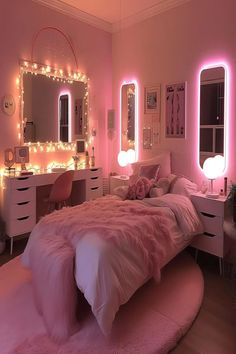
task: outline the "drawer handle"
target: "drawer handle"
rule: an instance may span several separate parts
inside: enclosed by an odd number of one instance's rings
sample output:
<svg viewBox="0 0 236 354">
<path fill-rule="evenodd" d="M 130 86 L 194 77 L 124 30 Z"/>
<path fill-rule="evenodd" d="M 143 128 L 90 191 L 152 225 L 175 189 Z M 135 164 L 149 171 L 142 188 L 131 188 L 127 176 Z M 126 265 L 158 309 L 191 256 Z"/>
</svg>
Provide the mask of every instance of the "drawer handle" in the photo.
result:
<svg viewBox="0 0 236 354">
<path fill-rule="evenodd" d="M 16 219 L 20 221 L 28 219 L 29 217 L 30 216 L 27 216 L 18 218 Z"/>
<path fill-rule="evenodd" d="M 201 212 L 202 215 L 207 217 L 214 218 L 216 217 L 216 215 L 208 214 L 210 213 Z"/>
<path fill-rule="evenodd" d="M 211 237 L 215 237 L 217 235 L 211 234 L 213 233 L 204 232 L 204 235 Z"/>
<path fill-rule="evenodd" d="M 99 188 L 100 187 L 92 187 L 91 190 L 95 190 Z"/>
<path fill-rule="evenodd" d="M 91 180 L 95 180 L 99 178 L 97 177 L 91 177 Z"/>
<path fill-rule="evenodd" d="M 25 205 L 29 203 L 31 201 L 24 201 L 26 202 L 20 202 L 16 204 L 18 205 Z"/>
<path fill-rule="evenodd" d="M 95 168 L 94 169 L 90 169 L 90 171 L 97 171 L 99 169 Z"/>
<path fill-rule="evenodd" d="M 18 178 L 16 179 L 18 180 L 26 180 L 30 177 L 20 177 Z"/>
<path fill-rule="evenodd" d="M 16 190 L 20 191 L 24 191 L 29 189 L 29 187 L 24 187 L 26 188 L 19 188 Z"/>
</svg>

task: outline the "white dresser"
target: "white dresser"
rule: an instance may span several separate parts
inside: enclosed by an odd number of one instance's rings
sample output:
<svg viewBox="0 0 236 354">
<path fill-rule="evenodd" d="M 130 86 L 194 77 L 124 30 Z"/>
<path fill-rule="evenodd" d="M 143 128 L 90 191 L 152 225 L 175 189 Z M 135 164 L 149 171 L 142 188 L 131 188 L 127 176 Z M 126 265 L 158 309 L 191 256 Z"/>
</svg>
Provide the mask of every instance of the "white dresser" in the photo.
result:
<svg viewBox="0 0 236 354">
<path fill-rule="evenodd" d="M 7 176 L 3 176 L 1 192 L 1 214 L 6 226 L 6 233 L 11 239 L 11 252 L 12 254 L 13 241 L 13 237 L 19 235 L 31 232 L 36 222 L 37 199 L 36 194 L 38 189 L 43 186 L 52 185 L 60 173 L 44 173 L 35 175 L 11 177 Z M 102 178 L 102 168 L 91 168 L 87 169 L 75 170 L 73 182 L 76 186 L 76 182 L 81 182 L 77 188 L 72 188 L 72 192 L 73 204 L 78 204 L 84 201 L 95 199 L 103 195 Z"/>
</svg>

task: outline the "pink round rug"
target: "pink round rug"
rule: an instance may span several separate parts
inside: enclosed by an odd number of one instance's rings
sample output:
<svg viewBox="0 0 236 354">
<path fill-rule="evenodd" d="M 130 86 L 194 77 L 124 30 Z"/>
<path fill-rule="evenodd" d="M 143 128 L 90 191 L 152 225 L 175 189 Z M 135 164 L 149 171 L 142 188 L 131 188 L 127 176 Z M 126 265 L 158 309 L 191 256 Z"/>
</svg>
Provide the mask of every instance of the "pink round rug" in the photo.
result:
<svg viewBox="0 0 236 354">
<path fill-rule="evenodd" d="M 161 283 L 157 284 L 152 280 L 139 289 L 129 302 L 121 307 L 115 320 L 112 333 L 109 339 L 103 337 L 91 312 L 87 309 L 80 324 L 80 330 L 71 337 L 66 343 L 59 345 L 51 341 L 46 332 L 42 319 L 36 311 L 33 300 L 30 272 L 21 267 L 19 256 L 0 268 L 0 350 L 1 354 L 126 354 L 147 354 L 154 353 L 159 354 L 166 353 L 172 349 L 186 332 L 192 323 L 198 312 L 202 302 L 204 286 L 203 277 L 199 267 L 189 255 L 184 253 L 175 258 L 163 269 Z"/>
</svg>

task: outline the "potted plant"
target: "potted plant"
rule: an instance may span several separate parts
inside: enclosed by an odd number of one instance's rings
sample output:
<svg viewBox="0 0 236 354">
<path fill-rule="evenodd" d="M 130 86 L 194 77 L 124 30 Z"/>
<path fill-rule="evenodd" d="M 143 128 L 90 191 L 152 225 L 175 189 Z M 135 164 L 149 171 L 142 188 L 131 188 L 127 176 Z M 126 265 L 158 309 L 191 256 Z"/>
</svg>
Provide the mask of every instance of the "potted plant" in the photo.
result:
<svg viewBox="0 0 236 354">
<path fill-rule="evenodd" d="M 230 192 L 227 199 L 228 199 L 229 202 L 232 207 L 232 210 L 233 222 L 236 223 L 236 183 L 232 183 L 230 190 Z"/>
</svg>

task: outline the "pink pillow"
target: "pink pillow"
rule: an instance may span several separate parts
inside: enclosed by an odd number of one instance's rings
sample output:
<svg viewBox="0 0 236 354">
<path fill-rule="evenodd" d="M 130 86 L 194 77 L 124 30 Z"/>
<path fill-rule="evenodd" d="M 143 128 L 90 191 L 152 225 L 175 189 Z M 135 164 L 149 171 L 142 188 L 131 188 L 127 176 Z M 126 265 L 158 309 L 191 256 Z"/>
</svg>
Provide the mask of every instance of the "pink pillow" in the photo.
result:
<svg viewBox="0 0 236 354">
<path fill-rule="evenodd" d="M 153 164 L 151 165 L 142 165 L 140 166 L 139 175 L 141 177 L 145 177 L 149 179 L 149 180 L 153 179 L 155 181 L 157 180 L 159 171 L 160 169 L 160 165 L 158 164 Z"/>
<path fill-rule="evenodd" d="M 131 200 L 138 199 L 143 199 L 149 195 L 149 192 L 153 184 L 148 178 L 144 177 L 139 177 L 137 181 L 132 185 L 130 185 L 128 191 L 127 196 L 126 198 Z"/>
<path fill-rule="evenodd" d="M 159 177 L 167 177 L 171 172 L 171 157 L 170 152 L 163 152 L 150 159 L 136 162 L 131 164 L 132 170 L 134 175 L 138 174 L 139 172 L 140 166 L 146 165 L 150 165 L 159 164 L 160 166 L 160 170 L 158 176 Z"/>
</svg>

